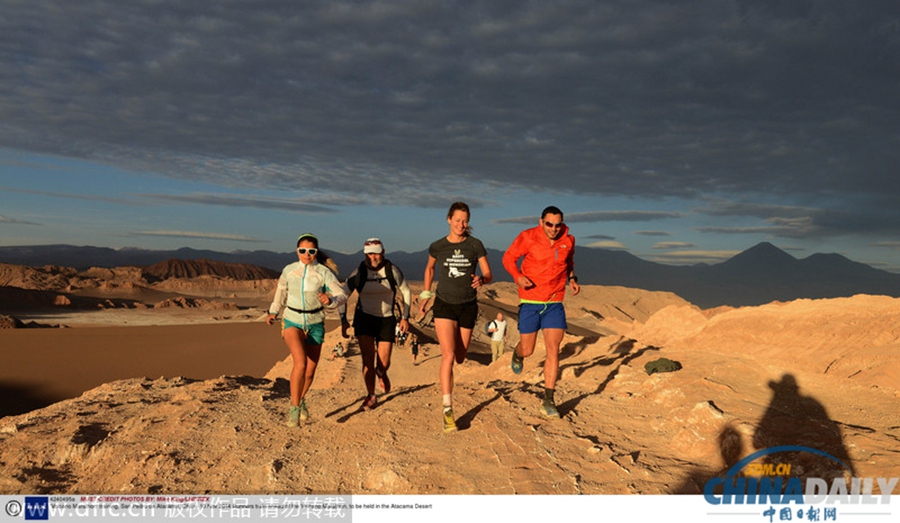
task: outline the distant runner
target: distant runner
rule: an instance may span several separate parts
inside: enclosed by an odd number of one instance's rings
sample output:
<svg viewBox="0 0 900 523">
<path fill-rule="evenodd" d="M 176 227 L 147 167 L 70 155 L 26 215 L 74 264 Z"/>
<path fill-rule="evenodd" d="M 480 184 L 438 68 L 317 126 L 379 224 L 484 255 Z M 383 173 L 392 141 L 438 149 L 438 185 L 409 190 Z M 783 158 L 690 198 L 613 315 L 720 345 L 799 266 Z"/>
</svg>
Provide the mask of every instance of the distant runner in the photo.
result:
<svg viewBox="0 0 900 523">
<path fill-rule="evenodd" d="M 496 319 L 489 322 L 488 327 L 488 331 L 491 336 L 492 358 L 492 363 L 498 360 L 502 355 L 505 350 L 507 335 L 507 322 L 505 321 L 502 313 L 498 312 Z"/>
<path fill-rule="evenodd" d="M 411 334 L 410 337 L 412 360 L 414 366 L 418 365 L 417 359 L 419 351 L 419 345 L 418 338 L 416 334 Z"/>
</svg>

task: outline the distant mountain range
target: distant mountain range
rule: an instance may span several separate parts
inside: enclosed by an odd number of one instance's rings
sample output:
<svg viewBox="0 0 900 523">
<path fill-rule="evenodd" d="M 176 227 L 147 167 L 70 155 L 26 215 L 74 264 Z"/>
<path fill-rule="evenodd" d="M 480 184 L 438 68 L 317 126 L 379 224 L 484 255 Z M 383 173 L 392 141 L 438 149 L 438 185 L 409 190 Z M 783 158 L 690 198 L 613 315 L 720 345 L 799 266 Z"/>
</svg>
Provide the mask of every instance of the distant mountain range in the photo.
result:
<svg viewBox="0 0 900 523">
<path fill-rule="evenodd" d="M 725 305 L 738 306 L 757 305 L 777 300 L 786 301 L 802 298 L 818 299 L 867 294 L 900 297 L 900 275 L 877 269 L 836 254 L 815 254 L 800 260 L 768 243 L 761 243 L 722 263 L 711 265 L 674 266 L 650 262 L 622 251 L 578 247 L 576 251 L 576 271 L 582 284 L 613 285 L 672 292 L 703 308 Z M 227 253 L 186 248 L 171 251 L 47 245 L 38 246 L 0 247 L 0 262 L 30 266 L 59 265 L 85 270 L 91 267 L 148 266 L 171 260 L 205 260 L 255 265 L 277 271 L 296 260 L 296 254 L 267 251 L 239 251 Z M 412 253 L 388 252 L 388 256 L 411 280 L 421 280 L 427 258 L 426 251 Z M 330 253 L 346 277 L 364 258 L 360 252 L 352 254 Z M 496 281 L 512 281 L 501 264 L 502 251 L 488 249 L 488 256 Z"/>
</svg>

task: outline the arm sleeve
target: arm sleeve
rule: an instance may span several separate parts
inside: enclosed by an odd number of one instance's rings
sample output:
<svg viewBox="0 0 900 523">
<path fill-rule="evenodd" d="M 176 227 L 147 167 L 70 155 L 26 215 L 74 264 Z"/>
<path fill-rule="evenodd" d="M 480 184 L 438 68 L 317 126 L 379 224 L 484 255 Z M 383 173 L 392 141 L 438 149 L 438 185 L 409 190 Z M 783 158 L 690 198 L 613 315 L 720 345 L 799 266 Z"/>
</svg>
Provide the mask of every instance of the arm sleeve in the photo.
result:
<svg viewBox="0 0 900 523">
<path fill-rule="evenodd" d="M 517 266 L 518 261 L 526 252 L 524 246 L 523 234 L 520 233 L 503 255 L 502 262 L 504 269 L 513 277 L 514 283 L 522 274 Z"/>
<path fill-rule="evenodd" d="M 324 282 L 327 291 L 331 293 L 332 302 L 326 307 L 331 308 L 338 308 L 341 306 L 346 304 L 349 292 L 345 286 L 339 282 L 334 274 L 329 268 L 324 271 Z"/>
<path fill-rule="evenodd" d="M 283 273 L 278 281 L 275 294 L 273 300 L 268 309 L 268 312 L 277 316 L 283 309 L 286 304 L 288 294 L 287 281 Z"/>
<path fill-rule="evenodd" d="M 395 266 L 393 268 L 394 276 L 401 294 L 403 300 L 402 313 L 402 319 L 409 319 L 411 302 L 411 294 L 409 286 L 404 277 L 401 270 Z"/>
<path fill-rule="evenodd" d="M 343 288 L 348 299 L 354 290 L 358 288 L 358 268 L 351 273 L 344 284 Z M 346 300 L 338 306 L 338 311 L 341 316 L 346 316 Z"/>
<path fill-rule="evenodd" d="M 567 261 L 567 269 L 566 278 L 573 274 L 574 270 L 574 264 L 575 242 L 575 238 L 571 236 L 571 249 L 570 249 Z"/>
<path fill-rule="evenodd" d="M 424 271 L 423 282 L 423 291 L 431 291 L 431 287 L 434 280 L 436 260 L 433 255 L 429 254 L 426 263 L 426 267 Z"/>
</svg>

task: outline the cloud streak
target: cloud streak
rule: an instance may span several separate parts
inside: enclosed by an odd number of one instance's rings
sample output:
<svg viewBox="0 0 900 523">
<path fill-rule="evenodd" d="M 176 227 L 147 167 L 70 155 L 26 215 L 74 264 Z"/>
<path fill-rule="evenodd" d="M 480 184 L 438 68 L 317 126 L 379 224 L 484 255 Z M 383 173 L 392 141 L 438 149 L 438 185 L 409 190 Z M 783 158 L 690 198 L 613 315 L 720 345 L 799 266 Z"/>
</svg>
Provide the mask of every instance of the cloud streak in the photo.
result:
<svg viewBox="0 0 900 523">
<path fill-rule="evenodd" d="M 593 248 L 598 248 L 616 250 L 628 250 L 628 247 L 624 243 L 616 241 L 610 240 L 606 240 L 602 241 L 598 241 L 587 244 L 586 247 Z"/>
<path fill-rule="evenodd" d="M 593 211 L 589 212 L 563 213 L 566 223 L 618 222 L 630 222 L 653 221 L 663 219 L 679 218 L 683 214 L 676 212 L 650 211 Z M 522 217 L 504 218 L 493 220 L 496 223 L 509 223 L 530 224 L 536 221 L 536 216 Z"/>
<path fill-rule="evenodd" d="M 24 189 L 6 187 L 0 189 L 5 192 L 52 197 L 103 203 L 127 204 L 132 205 L 136 202 L 121 198 L 114 198 L 87 194 L 69 193 Z"/>
<path fill-rule="evenodd" d="M 128 234 L 131 236 L 154 236 L 183 238 L 212 240 L 232 241 L 258 243 L 265 241 L 255 238 L 238 235 L 211 233 L 192 231 L 158 230 L 154 231 L 136 231 Z"/>
<path fill-rule="evenodd" d="M 0 225 L 43 225 L 43 224 L 26 221 L 2 215 L 0 215 Z"/>
<path fill-rule="evenodd" d="M 703 263 L 719 263 L 727 260 L 737 255 L 741 251 L 733 250 L 710 251 L 704 250 L 683 250 L 679 251 L 675 251 L 654 255 L 654 259 L 659 262 L 680 265 Z"/>
<path fill-rule="evenodd" d="M 331 213 L 336 212 L 333 208 L 315 203 L 310 200 L 236 196 L 232 195 L 210 194 L 143 194 L 142 197 L 155 201 L 185 204 L 196 204 L 229 207 L 256 208 L 260 209 L 281 210 L 299 213 Z M 336 201 L 332 200 L 330 205 L 336 205 Z"/>
<path fill-rule="evenodd" d="M 697 245 L 689 242 L 682 242 L 672 241 L 670 242 L 659 242 L 655 244 L 650 248 L 658 250 L 681 249 L 687 249 L 699 247 Z"/>
</svg>

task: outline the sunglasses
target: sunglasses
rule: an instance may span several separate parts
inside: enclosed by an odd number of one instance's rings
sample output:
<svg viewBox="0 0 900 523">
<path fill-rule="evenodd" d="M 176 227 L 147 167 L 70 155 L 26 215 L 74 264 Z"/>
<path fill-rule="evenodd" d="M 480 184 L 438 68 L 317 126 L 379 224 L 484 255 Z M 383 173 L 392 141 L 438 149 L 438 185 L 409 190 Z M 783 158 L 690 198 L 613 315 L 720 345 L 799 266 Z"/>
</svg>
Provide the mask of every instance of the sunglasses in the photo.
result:
<svg viewBox="0 0 900 523">
<path fill-rule="evenodd" d="M 317 254 L 318 250 L 317 248 L 296 248 L 297 252 L 302 255 L 305 254 L 313 255 L 313 256 Z"/>
<path fill-rule="evenodd" d="M 375 241 L 367 241 L 363 244 L 366 246 L 375 245 L 382 245 L 382 242 L 377 240 L 373 240 Z"/>
<path fill-rule="evenodd" d="M 563 224 L 563 222 L 556 223 L 552 223 L 545 220 L 544 225 L 549 228 L 561 228 Z"/>
</svg>

